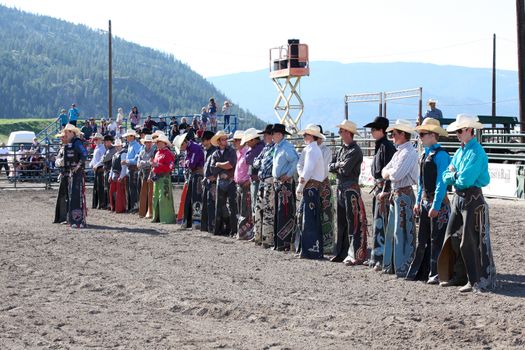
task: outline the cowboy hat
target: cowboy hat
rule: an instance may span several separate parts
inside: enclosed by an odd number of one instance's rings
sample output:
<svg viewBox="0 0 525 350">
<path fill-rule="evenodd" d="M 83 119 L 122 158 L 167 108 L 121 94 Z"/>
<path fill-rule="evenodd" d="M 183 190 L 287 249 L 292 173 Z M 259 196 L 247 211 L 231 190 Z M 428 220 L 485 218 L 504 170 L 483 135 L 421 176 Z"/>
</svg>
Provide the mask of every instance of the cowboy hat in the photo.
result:
<svg viewBox="0 0 525 350">
<path fill-rule="evenodd" d="M 440 124 L 439 120 L 432 118 L 428 118 L 428 117 L 423 120 L 423 121 L 421 125 L 416 127 L 415 130 L 418 132 L 425 131 L 435 133 L 441 136 L 448 136 L 448 135 L 447 131 L 440 126 Z"/>
<path fill-rule="evenodd" d="M 150 134 L 146 134 L 144 138 L 140 141 L 143 145 L 144 144 L 147 142 L 152 142 L 154 141 L 152 135 Z"/>
<path fill-rule="evenodd" d="M 343 120 L 340 124 L 336 125 L 337 128 L 346 130 L 350 132 L 355 135 L 361 135 L 357 132 L 357 128 L 356 124 L 349 120 Z"/>
<path fill-rule="evenodd" d="M 178 135 L 174 138 L 173 143 L 173 145 L 177 154 L 180 154 L 181 150 L 180 149 L 186 138 L 188 134 L 187 133 L 183 133 L 183 134 Z"/>
<path fill-rule="evenodd" d="M 117 138 L 113 144 L 113 146 L 117 147 L 118 146 L 123 146 L 122 142 L 120 138 Z"/>
<path fill-rule="evenodd" d="M 436 100 L 432 98 L 430 98 L 429 100 L 428 98 L 427 104 L 437 104 L 437 100 Z"/>
<path fill-rule="evenodd" d="M 236 130 L 232 137 L 227 141 L 240 140 L 243 138 L 244 132 L 245 131 L 240 130 Z"/>
<path fill-rule="evenodd" d="M 207 130 L 205 131 L 204 131 L 201 137 L 201 138 L 203 141 L 206 140 L 212 140 L 210 139 L 214 136 L 214 132 Z"/>
<path fill-rule="evenodd" d="M 483 129 L 483 124 L 479 122 L 479 120 L 477 116 L 473 116 L 466 114 L 458 114 L 456 118 L 456 121 L 452 122 L 447 128 L 448 133 L 449 132 L 454 132 L 460 129 L 466 128 Z"/>
<path fill-rule="evenodd" d="M 244 131 L 244 134 L 241 140 L 241 146 L 243 146 L 247 142 L 256 138 L 260 138 L 261 136 L 258 130 L 254 128 L 250 128 Z"/>
<path fill-rule="evenodd" d="M 104 139 L 104 136 L 101 134 L 97 132 L 98 133 L 96 133 L 93 135 L 91 137 L 92 140 L 98 139 L 102 139 L 100 140 Z"/>
<path fill-rule="evenodd" d="M 269 134 L 271 135 L 273 127 L 273 124 L 267 124 L 264 130 L 260 131 L 259 134 Z"/>
<path fill-rule="evenodd" d="M 389 119 L 386 118 L 381 116 L 377 116 L 374 120 L 374 121 L 365 125 L 364 126 L 364 127 L 369 128 L 379 129 L 386 130 L 389 126 Z"/>
<path fill-rule="evenodd" d="M 166 135 L 165 134 L 164 132 L 160 130 L 156 130 L 152 135 L 153 139 L 155 139 L 160 136 L 162 135 Z"/>
<path fill-rule="evenodd" d="M 171 147 L 172 145 L 168 138 L 165 134 L 158 136 L 155 140 L 156 143 L 161 142 L 165 143 L 168 147 Z M 183 135 L 178 135 L 181 136 Z"/>
<path fill-rule="evenodd" d="M 308 124 L 305 129 L 298 132 L 298 135 L 302 135 L 306 134 L 314 136 L 323 139 L 321 140 L 325 140 L 325 136 L 322 133 L 319 126 L 315 124 Z"/>
<path fill-rule="evenodd" d="M 397 119 L 394 125 L 392 125 L 386 129 L 386 133 L 394 130 L 398 130 L 411 134 L 415 132 L 414 127 L 410 121 L 401 119 Z"/>
<path fill-rule="evenodd" d="M 277 132 L 288 135 L 291 135 L 291 133 L 290 133 L 286 130 L 286 126 L 283 124 L 275 123 L 277 124 L 273 124 L 272 131 L 271 129 L 272 133 L 273 133 Z"/>
<path fill-rule="evenodd" d="M 121 136 L 124 137 L 132 136 L 136 138 L 139 137 L 139 136 L 135 130 L 129 130 L 124 134 Z"/>
<path fill-rule="evenodd" d="M 218 147 L 218 142 L 219 138 L 224 137 L 228 137 L 229 135 L 229 134 L 222 130 L 219 130 L 211 139 L 211 144 L 217 147 Z"/>
<path fill-rule="evenodd" d="M 114 142 L 114 137 L 111 135 L 105 135 L 103 140 L 106 141 Z"/>
<path fill-rule="evenodd" d="M 65 127 L 64 126 L 63 132 L 68 131 L 70 131 L 74 133 L 78 136 L 80 136 L 81 132 L 80 129 L 79 129 L 73 125 L 68 123 Z"/>
</svg>

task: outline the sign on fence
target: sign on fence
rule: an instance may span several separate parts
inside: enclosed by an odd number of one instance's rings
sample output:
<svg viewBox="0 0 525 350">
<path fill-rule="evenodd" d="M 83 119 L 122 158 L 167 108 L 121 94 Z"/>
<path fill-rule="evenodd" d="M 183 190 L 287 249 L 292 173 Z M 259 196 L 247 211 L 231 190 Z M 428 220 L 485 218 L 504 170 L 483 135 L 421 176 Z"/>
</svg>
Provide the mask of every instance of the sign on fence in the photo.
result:
<svg viewBox="0 0 525 350">
<path fill-rule="evenodd" d="M 360 175 L 359 184 L 362 186 L 374 186 L 374 180 L 371 174 L 371 170 L 373 159 L 373 157 L 363 157 L 363 161 L 361 165 L 361 171 Z"/>
<path fill-rule="evenodd" d="M 489 185 L 483 188 L 484 194 L 491 196 L 517 198 L 517 169 L 516 165 L 512 164 L 504 164 L 490 163 L 488 168 L 491 180 Z"/>
</svg>

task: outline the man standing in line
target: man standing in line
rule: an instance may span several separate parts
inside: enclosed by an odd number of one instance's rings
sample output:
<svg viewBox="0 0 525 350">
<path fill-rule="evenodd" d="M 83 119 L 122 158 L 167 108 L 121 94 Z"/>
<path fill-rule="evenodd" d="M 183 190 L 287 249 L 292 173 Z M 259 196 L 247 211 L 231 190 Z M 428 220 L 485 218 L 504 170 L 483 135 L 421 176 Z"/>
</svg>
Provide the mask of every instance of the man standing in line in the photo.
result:
<svg viewBox="0 0 525 350">
<path fill-rule="evenodd" d="M 211 139 L 215 134 L 212 132 L 207 130 L 203 132 L 202 141 L 202 146 L 205 152 L 205 158 L 203 186 L 202 206 L 201 225 L 201 231 L 213 233 L 215 217 L 216 182 L 216 178 L 211 173 L 210 167 L 212 154 L 217 150 L 217 147 L 211 144 Z"/>
<path fill-rule="evenodd" d="M 122 164 L 127 166 L 128 171 L 129 175 L 128 174 L 127 189 L 128 195 L 127 199 L 128 203 L 127 210 L 131 213 L 136 213 L 138 210 L 138 190 L 139 184 L 137 163 L 141 149 L 141 145 L 137 139 L 139 135 L 137 134 L 135 130 L 130 130 L 122 136 L 127 139 L 127 152 L 126 159 L 122 160 Z"/>
<path fill-rule="evenodd" d="M 94 176 L 94 180 L 92 202 L 92 209 L 103 209 L 107 206 L 107 202 L 105 194 L 104 185 L 104 174 L 103 161 L 104 155 L 106 151 L 105 147 L 103 143 L 103 137 L 100 133 L 96 133 L 92 138 L 92 139 L 95 144 L 95 149 L 93 153 L 93 157 L 89 165 L 93 170 Z"/>
</svg>

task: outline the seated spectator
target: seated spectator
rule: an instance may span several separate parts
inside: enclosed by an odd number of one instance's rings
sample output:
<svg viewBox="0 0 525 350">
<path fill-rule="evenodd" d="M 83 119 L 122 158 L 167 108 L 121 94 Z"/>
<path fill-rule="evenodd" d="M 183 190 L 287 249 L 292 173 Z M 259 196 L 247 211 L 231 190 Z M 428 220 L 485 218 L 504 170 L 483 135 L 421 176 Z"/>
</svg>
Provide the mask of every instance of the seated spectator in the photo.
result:
<svg viewBox="0 0 525 350">
<path fill-rule="evenodd" d="M 144 122 L 143 127 L 144 127 L 148 129 L 153 130 L 153 127 L 157 125 L 157 124 L 152 118 L 149 114 Z"/>
<path fill-rule="evenodd" d="M 183 117 L 179 126 L 179 133 L 182 134 L 186 132 L 189 126 L 188 122 L 187 124 L 187 119 L 184 117 Z"/>
<path fill-rule="evenodd" d="M 156 123 L 157 129 L 162 131 L 165 132 L 166 132 L 167 124 L 165 121 L 164 117 L 160 117 L 158 123 Z"/>
</svg>

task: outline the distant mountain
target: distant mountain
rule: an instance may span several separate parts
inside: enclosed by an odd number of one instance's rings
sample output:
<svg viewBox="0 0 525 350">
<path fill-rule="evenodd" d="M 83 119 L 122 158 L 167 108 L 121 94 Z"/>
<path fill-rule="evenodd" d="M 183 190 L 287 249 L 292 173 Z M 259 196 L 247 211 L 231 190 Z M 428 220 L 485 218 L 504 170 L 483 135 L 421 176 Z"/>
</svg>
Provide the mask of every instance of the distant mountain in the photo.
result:
<svg viewBox="0 0 525 350">
<path fill-rule="evenodd" d="M 34 15 L 0 5 L 0 118 L 37 117 L 54 117 L 62 106 L 67 108 L 73 102 L 77 103 L 82 116 L 107 116 L 107 33 L 45 16 Z M 114 115 L 118 107 L 123 107 L 126 112 L 135 104 L 143 114 L 157 115 L 162 113 L 179 114 L 199 113 L 202 106 L 206 105 L 210 97 L 214 96 L 220 106 L 226 98 L 225 94 L 219 91 L 208 81 L 171 55 L 131 43 L 115 37 L 113 41 L 113 87 Z M 254 116 L 235 106 L 233 112 L 239 114 L 243 120 L 241 127 L 264 125 Z M 234 104 L 239 105 L 238 101 L 233 99 Z"/>
<path fill-rule="evenodd" d="M 335 62 L 310 62 L 311 75 L 301 79 L 300 92 L 305 105 L 302 125 L 313 122 L 323 122 L 328 128 L 344 118 L 344 94 L 391 91 L 423 87 L 423 109 L 425 112 L 427 99 L 432 97 L 438 100 L 438 106 L 446 117 L 454 118 L 458 113 L 491 114 L 491 69 L 473 68 L 417 63 L 361 63 L 343 64 Z M 264 120 L 275 122 L 276 118 L 272 107 L 278 95 L 266 69 L 258 71 L 208 78 L 213 84 L 223 91 L 227 91 L 237 101 Z M 497 114 L 517 116 L 518 112 L 518 80 L 517 71 L 497 70 L 497 100 L 503 101 L 497 105 Z M 413 119 L 417 118 L 418 104 L 417 99 L 390 101 L 387 107 L 387 115 L 390 119 L 401 118 Z M 349 118 L 361 126 L 376 116 L 379 110 L 376 103 L 359 103 L 349 105 Z"/>
</svg>

